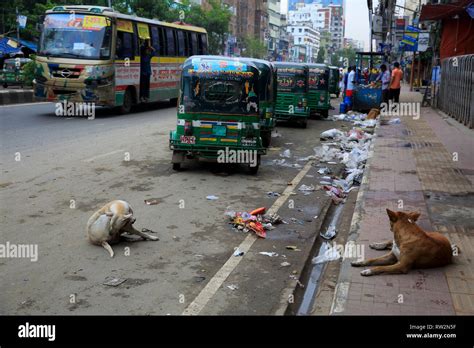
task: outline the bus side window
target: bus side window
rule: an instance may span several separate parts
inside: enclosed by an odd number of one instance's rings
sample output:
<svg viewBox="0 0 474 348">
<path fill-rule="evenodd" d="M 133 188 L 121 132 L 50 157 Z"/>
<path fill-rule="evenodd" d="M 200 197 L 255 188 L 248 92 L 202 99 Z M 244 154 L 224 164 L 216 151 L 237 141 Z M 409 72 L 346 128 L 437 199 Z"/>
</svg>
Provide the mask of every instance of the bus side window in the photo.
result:
<svg viewBox="0 0 474 348">
<path fill-rule="evenodd" d="M 197 34 L 195 33 L 190 33 L 191 40 L 190 38 L 191 46 L 191 50 L 190 55 L 195 55 L 199 54 L 198 51 L 197 38 Z"/>
<path fill-rule="evenodd" d="M 157 56 L 160 55 L 161 46 L 160 42 L 159 33 L 159 28 L 155 27 L 157 26 L 152 26 L 151 29 L 151 44 L 154 49 L 155 49 L 155 53 L 153 53 Z"/>
<path fill-rule="evenodd" d="M 207 54 L 207 39 L 206 34 L 199 34 L 199 54 L 202 55 Z"/>
<path fill-rule="evenodd" d="M 127 32 L 118 31 L 117 34 L 117 40 L 116 55 L 118 59 L 132 58 L 133 60 L 134 55 L 134 51 L 132 34 Z"/>
<path fill-rule="evenodd" d="M 133 59 L 135 59 L 135 56 L 139 56 L 140 54 L 139 50 L 138 37 L 138 32 L 137 25 L 135 22 L 133 26 L 134 32 L 132 35 L 133 37 L 132 43 L 133 45 Z"/>
<path fill-rule="evenodd" d="M 160 55 L 162 56 L 166 56 L 167 52 L 166 53 L 166 48 L 165 41 L 166 43 L 165 34 L 165 29 L 161 27 L 158 27 L 159 38 L 160 46 Z"/>
<path fill-rule="evenodd" d="M 177 32 L 178 42 L 178 56 L 184 57 L 185 55 L 186 57 L 186 44 L 184 34 L 185 34 L 182 30 L 178 30 Z"/>
<path fill-rule="evenodd" d="M 167 51 L 167 55 L 173 57 L 171 56 L 176 56 L 175 45 L 174 34 L 172 29 L 171 28 L 167 28 L 165 29 L 166 33 L 166 39 Z"/>
</svg>

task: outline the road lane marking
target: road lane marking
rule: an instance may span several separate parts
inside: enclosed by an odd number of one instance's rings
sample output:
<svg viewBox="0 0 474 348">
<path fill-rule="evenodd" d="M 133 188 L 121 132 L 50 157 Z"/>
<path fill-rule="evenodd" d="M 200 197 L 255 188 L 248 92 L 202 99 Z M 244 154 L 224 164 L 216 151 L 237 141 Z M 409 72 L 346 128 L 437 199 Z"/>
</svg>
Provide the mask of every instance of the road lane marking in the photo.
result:
<svg viewBox="0 0 474 348">
<path fill-rule="evenodd" d="M 0 105 L 0 107 L 6 107 L 4 108 L 11 107 L 26 106 L 37 105 L 48 104 L 52 104 L 52 102 L 35 102 L 31 103 L 22 103 L 12 104 L 4 105 Z"/>
<path fill-rule="evenodd" d="M 121 150 L 116 150 L 111 152 L 99 155 L 91 157 L 91 158 L 83 160 L 83 162 L 88 162 L 86 163 L 92 162 L 97 159 L 111 155 L 116 154 L 114 153 L 124 152 L 124 150 L 120 149 Z"/>
<path fill-rule="evenodd" d="M 243 258 L 244 257 L 235 257 L 231 254 L 229 258 L 225 263 L 210 280 L 197 296 L 182 313 L 182 315 L 198 315 L 203 309 Z M 281 195 L 267 211 L 268 214 L 276 213 L 282 206 L 296 188 L 299 183 L 311 168 L 313 161 L 309 161 L 295 177 L 287 187 Z M 237 248 L 246 254 L 253 244 L 258 238 L 253 233 L 248 235 Z"/>
</svg>

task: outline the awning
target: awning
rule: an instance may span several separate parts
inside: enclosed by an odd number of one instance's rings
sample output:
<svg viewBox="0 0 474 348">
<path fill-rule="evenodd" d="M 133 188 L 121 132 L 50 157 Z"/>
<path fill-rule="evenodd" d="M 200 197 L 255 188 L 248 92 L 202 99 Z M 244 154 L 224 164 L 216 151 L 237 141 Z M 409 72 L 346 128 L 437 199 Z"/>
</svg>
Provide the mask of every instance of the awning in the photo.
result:
<svg viewBox="0 0 474 348">
<path fill-rule="evenodd" d="M 0 57 L 3 56 L 9 55 L 9 56 L 21 53 L 21 49 L 22 47 L 26 47 L 31 50 L 35 52 L 36 52 L 37 48 L 37 44 L 33 42 L 20 39 L 20 43 L 18 44 L 17 40 L 13 38 L 5 37 L 1 38 L 0 39 Z"/>
<path fill-rule="evenodd" d="M 427 4 L 422 6 L 420 17 L 420 21 L 435 20 L 439 20 L 450 17 L 465 11 L 468 6 L 474 1 L 472 0 L 459 0 L 453 3 L 445 4 Z"/>
</svg>

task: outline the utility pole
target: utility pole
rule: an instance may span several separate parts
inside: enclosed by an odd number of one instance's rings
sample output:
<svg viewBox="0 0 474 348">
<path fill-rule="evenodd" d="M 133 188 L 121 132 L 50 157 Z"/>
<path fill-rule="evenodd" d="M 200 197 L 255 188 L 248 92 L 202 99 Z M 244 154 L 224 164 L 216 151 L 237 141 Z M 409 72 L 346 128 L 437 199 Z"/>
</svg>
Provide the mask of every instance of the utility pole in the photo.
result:
<svg viewBox="0 0 474 348">
<path fill-rule="evenodd" d="M 17 40 L 19 45 L 20 39 L 20 32 L 19 27 L 20 23 L 19 22 L 19 18 L 18 7 L 16 7 L 16 14 L 17 30 Z"/>
</svg>

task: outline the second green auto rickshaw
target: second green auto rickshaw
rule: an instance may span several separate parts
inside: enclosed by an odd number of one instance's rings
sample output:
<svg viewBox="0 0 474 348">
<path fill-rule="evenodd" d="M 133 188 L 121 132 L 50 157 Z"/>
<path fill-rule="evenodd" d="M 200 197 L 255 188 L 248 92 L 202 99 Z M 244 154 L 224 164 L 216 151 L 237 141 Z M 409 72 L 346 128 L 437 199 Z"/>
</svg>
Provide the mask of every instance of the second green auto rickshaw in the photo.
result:
<svg viewBox="0 0 474 348">
<path fill-rule="evenodd" d="M 277 96 L 275 114 L 277 121 L 296 121 L 304 128 L 306 128 L 308 118 L 310 114 L 310 109 L 308 106 L 308 69 L 307 65 L 299 63 L 294 63 L 279 62 L 274 63 L 277 69 Z"/>
<path fill-rule="evenodd" d="M 331 107 L 330 101 L 329 88 L 329 68 L 324 64 L 308 64 L 309 83 L 308 84 L 309 88 L 308 93 L 308 105 L 311 111 L 311 114 L 315 114 L 317 113 L 326 118 Z"/>
</svg>

